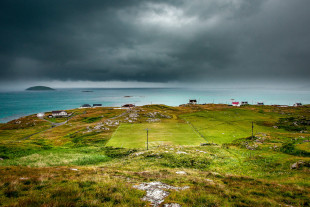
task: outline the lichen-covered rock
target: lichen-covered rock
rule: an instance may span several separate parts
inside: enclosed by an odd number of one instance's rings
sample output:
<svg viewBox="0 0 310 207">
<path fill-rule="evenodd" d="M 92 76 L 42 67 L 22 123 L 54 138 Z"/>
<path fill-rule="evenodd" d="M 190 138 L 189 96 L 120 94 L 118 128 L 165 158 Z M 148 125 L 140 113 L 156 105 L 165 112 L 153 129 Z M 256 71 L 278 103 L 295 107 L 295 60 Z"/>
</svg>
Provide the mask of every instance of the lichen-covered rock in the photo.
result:
<svg viewBox="0 0 310 207">
<path fill-rule="evenodd" d="M 165 204 L 162 206 L 167 207 L 181 207 L 181 205 L 176 203 L 168 203 L 170 204 Z"/>
<path fill-rule="evenodd" d="M 177 171 L 176 174 L 183 175 L 185 175 L 188 174 L 184 171 Z"/>
<path fill-rule="evenodd" d="M 297 162 L 292 164 L 291 165 L 291 169 L 298 169 L 304 167 L 310 167 L 310 162 L 300 161 Z"/>
<path fill-rule="evenodd" d="M 146 196 L 141 199 L 144 200 L 149 201 L 151 202 L 153 206 L 159 206 L 163 201 L 164 203 L 164 198 L 168 196 L 169 194 L 169 192 L 163 190 L 163 189 L 170 190 L 184 190 L 189 188 L 189 186 L 181 187 L 176 187 L 172 186 L 159 182 L 152 182 L 148 183 L 143 183 L 138 185 L 132 186 L 137 189 L 146 191 Z"/>
<path fill-rule="evenodd" d="M 175 152 L 178 154 L 189 154 L 187 152 L 179 151 Z"/>
</svg>

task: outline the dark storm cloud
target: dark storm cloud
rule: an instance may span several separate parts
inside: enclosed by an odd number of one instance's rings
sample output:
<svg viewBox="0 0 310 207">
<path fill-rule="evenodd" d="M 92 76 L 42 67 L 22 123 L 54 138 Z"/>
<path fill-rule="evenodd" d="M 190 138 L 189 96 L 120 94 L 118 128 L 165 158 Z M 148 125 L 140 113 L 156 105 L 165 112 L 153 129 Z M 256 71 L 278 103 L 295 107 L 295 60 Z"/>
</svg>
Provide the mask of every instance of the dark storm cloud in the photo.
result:
<svg viewBox="0 0 310 207">
<path fill-rule="evenodd" d="M 100 0 L 86 1 L 82 0 L 52 1 L 31 0 L 25 1 L 2 0 L 0 4 L 0 80 L 24 80 L 28 79 L 47 80 L 80 80 L 103 81 L 110 80 L 155 82 L 184 81 L 192 82 L 242 80 L 279 80 L 306 81 L 310 76 L 310 14 L 308 10 L 310 6 L 310 1 L 306 0 L 207 0 L 182 1 L 178 0 L 162 1 L 156 0 L 140 1 L 136 0 L 128 1 L 116 1 Z"/>
</svg>

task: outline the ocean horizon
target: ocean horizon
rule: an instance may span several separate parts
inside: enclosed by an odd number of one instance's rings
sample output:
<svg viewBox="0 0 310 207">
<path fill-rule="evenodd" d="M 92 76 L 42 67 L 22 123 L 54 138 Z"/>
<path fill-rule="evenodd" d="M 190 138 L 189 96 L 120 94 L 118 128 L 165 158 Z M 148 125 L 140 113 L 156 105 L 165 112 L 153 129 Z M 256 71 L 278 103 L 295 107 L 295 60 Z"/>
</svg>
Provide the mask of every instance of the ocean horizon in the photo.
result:
<svg viewBox="0 0 310 207">
<path fill-rule="evenodd" d="M 231 104 L 232 101 L 248 101 L 249 104 L 255 104 L 258 102 L 264 102 L 265 105 L 271 105 L 275 104 L 284 105 L 292 105 L 297 102 L 304 104 L 310 104 L 310 95 L 309 91 L 295 90 L 283 90 L 275 89 L 271 90 L 265 89 L 199 89 L 177 88 L 62 88 L 50 91 L 26 91 L 0 92 L 0 99 L 1 103 L 0 110 L 0 123 L 5 123 L 23 116 L 56 110 L 65 110 L 77 108 L 84 104 L 102 104 L 102 106 L 119 107 L 124 104 L 131 103 L 138 106 L 150 104 L 163 104 L 171 106 L 176 106 L 187 103 L 189 99 L 196 99 L 199 104 L 210 103 L 221 104 Z"/>
</svg>

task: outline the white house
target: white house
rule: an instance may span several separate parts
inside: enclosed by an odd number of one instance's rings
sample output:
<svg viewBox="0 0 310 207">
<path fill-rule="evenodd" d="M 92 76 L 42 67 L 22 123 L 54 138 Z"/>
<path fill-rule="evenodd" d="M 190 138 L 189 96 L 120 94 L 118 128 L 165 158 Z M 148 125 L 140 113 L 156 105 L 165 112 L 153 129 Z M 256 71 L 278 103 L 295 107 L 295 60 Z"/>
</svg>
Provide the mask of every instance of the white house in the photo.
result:
<svg viewBox="0 0 310 207">
<path fill-rule="evenodd" d="M 302 106 L 302 103 L 295 103 L 293 106 L 295 107 Z"/>
<path fill-rule="evenodd" d="M 197 100 L 195 99 L 190 99 L 189 102 L 189 104 L 197 104 Z"/>
<path fill-rule="evenodd" d="M 64 117 L 68 116 L 68 113 L 65 111 L 52 111 L 52 116 L 55 117 Z"/>
<path fill-rule="evenodd" d="M 232 102 L 232 106 L 240 106 L 240 103 L 238 102 Z"/>
</svg>

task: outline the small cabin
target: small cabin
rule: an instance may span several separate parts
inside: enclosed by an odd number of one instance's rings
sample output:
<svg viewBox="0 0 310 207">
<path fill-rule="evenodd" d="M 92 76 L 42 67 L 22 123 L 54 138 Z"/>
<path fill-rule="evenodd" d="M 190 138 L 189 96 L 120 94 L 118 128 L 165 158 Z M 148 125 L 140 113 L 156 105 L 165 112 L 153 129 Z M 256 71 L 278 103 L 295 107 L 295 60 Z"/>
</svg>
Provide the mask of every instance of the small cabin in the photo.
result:
<svg viewBox="0 0 310 207">
<path fill-rule="evenodd" d="M 292 105 L 295 107 L 303 106 L 302 105 L 302 103 L 296 103 Z"/>
<path fill-rule="evenodd" d="M 190 99 L 189 102 L 189 104 L 197 104 L 197 100 L 195 99 Z"/>
<path fill-rule="evenodd" d="M 136 106 L 133 104 L 125 104 L 121 106 L 124 108 L 131 108 Z"/>
<path fill-rule="evenodd" d="M 264 105 L 264 103 L 262 102 L 257 102 L 257 105 Z"/>
<path fill-rule="evenodd" d="M 93 107 L 102 107 L 102 104 L 93 104 Z"/>
<path fill-rule="evenodd" d="M 69 114 L 65 111 L 52 111 L 52 116 L 55 117 L 67 117 L 68 115 Z"/>
<path fill-rule="evenodd" d="M 238 102 L 232 102 L 232 106 L 240 106 L 240 103 Z"/>
<path fill-rule="evenodd" d="M 80 107 L 83 108 L 91 108 L 91 105 L 87 104 L 84 104 Z"/>
<path fill-rule="evenodd" d="M 248 105 L 249 105 L 247 101 L 242 101 L 241 104 L 241 106 Z"/>
</svg>

